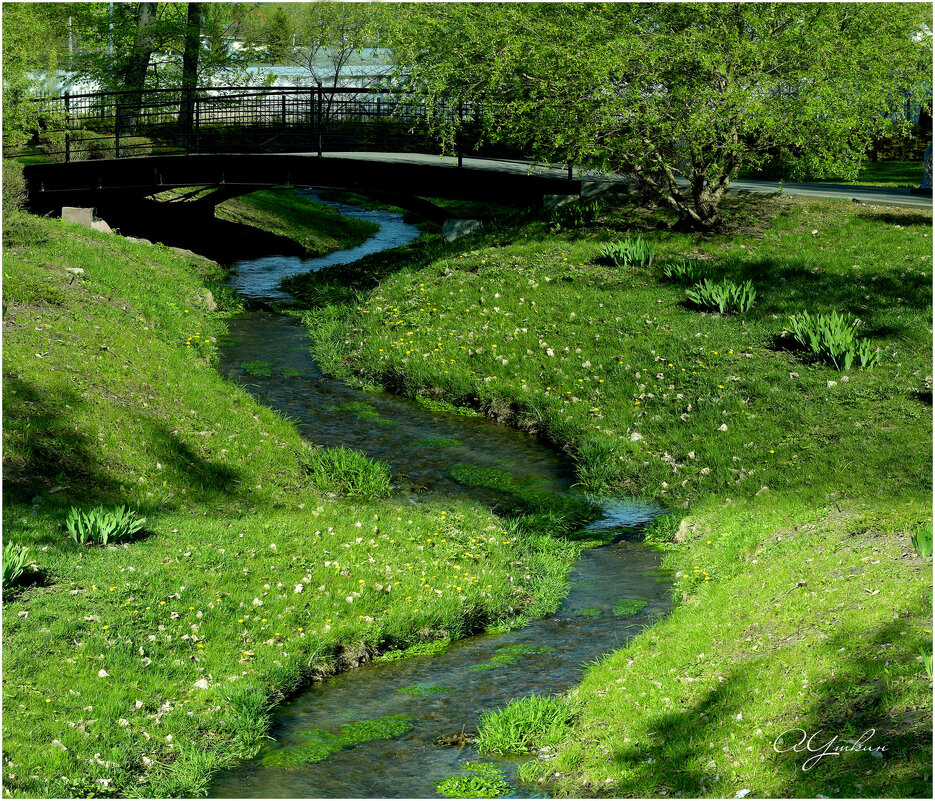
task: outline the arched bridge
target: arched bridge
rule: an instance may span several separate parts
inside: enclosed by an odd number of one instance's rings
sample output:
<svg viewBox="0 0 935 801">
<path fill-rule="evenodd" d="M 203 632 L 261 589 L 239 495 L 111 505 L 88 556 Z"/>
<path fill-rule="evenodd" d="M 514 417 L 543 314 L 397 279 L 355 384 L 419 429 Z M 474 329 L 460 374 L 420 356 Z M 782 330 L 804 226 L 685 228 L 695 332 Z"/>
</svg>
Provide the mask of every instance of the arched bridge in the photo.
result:
<svg viewBox="0 0 935 801">
<path fill-rule="evenodd" d="M 484 150 L 469 146 L 479 139 L 475 111 L 464 104 L 430 105 L 424 98 L 390 89 L 337 87 L 324 89 L 320 84 L 309 88 L 215 87 L 80 94 L 39 100 L 43 130 L 32 144 L 32 152 L 46 155 L 52 163 L 30 164 L 24 170 L 32 209 L 45 212 L 68 205 L 108 205 L 181 186 L 213 186 L 223 188 L 211 196 L 213 202 L 260 187 L 289 184 L 403 195 L 538 203 L 547 195 L 573 195 L 581 193 L 581 182 L 573 179 L 571 169 L 532 169 L 516 152 Z M 432 130 L 439 114 L 458 122 L 448 158 L 440 158 L 441 145 Z"/>
</svg>

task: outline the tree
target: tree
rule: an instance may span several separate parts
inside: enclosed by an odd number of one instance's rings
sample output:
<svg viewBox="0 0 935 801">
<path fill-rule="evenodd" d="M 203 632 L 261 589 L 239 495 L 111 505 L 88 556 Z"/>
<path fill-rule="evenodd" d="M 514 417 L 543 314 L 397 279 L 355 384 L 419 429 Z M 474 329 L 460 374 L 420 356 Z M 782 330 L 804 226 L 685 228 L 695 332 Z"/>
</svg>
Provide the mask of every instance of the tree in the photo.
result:
<svg viewBox="0 0 935 801">
<path fill-rule="evenodd" d="M 265 25 L 264 38 L 266 45 L 266 59 L 271 63 L 279 63 L 290 60 L 292 52 L 293 32 L 289 16 L 281 5 L 277 4 Z"/>
<path fill-rule="evenodd" d="M 455 96 L 475 110 L 485 138 L 494 141 L 514 140 L 542 161 L 588 165 L 631 176 L 646 194 L 677 212 L 681 227 L 708 230 L 720 224 L 719 203 L 741 167 L 757 167 L 782 148 L 798 170 L 815 175 L 855 175 L 871 137 L 896 124 L 885 115 L 888 102 L 901 91 L 924 84 L 931 86 L 931 8 L 926 4 L 818 3 L 458 4 L 409 8 L 397 15 L 390 34 L 400 76 L 440 105 L 445 97 Z M 437 114 L 435 126 L 451 143 L 458 121 Z"/>
</svg>

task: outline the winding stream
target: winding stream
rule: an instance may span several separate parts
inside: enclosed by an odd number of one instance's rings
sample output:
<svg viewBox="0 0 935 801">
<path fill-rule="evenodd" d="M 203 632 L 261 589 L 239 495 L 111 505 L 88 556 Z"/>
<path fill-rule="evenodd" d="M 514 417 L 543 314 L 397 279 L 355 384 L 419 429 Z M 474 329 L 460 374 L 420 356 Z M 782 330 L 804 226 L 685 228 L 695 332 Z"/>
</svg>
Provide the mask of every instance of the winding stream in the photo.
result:
<svg viewBox="0 0 935 801">
<path fill-rule="evenodd" d="M 670 578 L 660 567 L 660 553 L 645 545 L 624 539 L 613 545 L 586 551 L 573 570 L 571 591 L 556 614 L 506 634 L 476 636 L 454 643 L 440 654 L 372 663 L 314 685 L 277 710 L 270 734 L 275 740 L 256 758 L 218 776 L 208 794 L 215 797 L 435 797 L 437 780 L 462 771 L 466 762 L 495 762 L 515 788 L 516 759 L 479 757 L 474 748 L 437 745 L 435 740 L 476 728 L 479 713 L 528 694 L 557 694 L 579 683 L 586 665 L 612 650 L 669 609 Z M 323 376 L 309 352 L 307 336 L 297 319 L 266 311 L 250 311 L 230 321 L 230 336 L 221 347 L 222 371 L 263 402 L 291 417 L 303 436 L 324 447 L 343 444 L 390 464 L 396 485 L 404 491 L 468 495 L 489 504 L 498 503 L 497 492 L 463 485 L 449 475 L 452 465 L 466 464 L 508 472 L 517 480 L 535 482 L 537 489 L 568 494 L 574 480 L 571 464 L 536 438 L 485 419 L 431 411 L 416 403 L 387 393 L 367 393 Z M 396 214 L 333 203 L 343 213 L 376 221 L 381 231 L 359 247 L 314 259 L 273 256 L 237 264 L 231 284 L 249 298 L 267 301 L 289 297 L 277 285 L 282 276 L 325 268 L 412 241 L 419 233 Z M 292 764 L 295 746 L 309 745 L 309 730 L 340 731 L 341 725 L 393 715 L 412 716 L 412 727 L 396 736 L 362 742 L 319 761 Z M 590 526 L 596 529 L 623 530 L 649 521 L 657 509 L 625 501 L 608 503 L 603 518 Z M 643 599 L 646 607 L 634 614 L 613 614 L 620 599 Z M 514 797 L 530 794 L 520 786 Z"/>
</svg>

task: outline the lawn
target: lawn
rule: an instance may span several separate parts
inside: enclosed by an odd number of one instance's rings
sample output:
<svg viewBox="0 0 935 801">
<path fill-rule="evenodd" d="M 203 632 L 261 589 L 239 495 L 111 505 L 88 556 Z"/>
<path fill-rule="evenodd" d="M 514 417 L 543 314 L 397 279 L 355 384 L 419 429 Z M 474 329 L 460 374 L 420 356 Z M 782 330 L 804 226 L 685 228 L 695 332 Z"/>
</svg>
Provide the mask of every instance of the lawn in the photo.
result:
<svg viewBox="0 0 935 801">
<path fill-rule="evenodd" d="M 677 573 L 677 611 L 593 668 L 575 695 L 581 714 L 549 761 L 527 764 L 522 773 L 551 793 L 576 796 L 735 795 L 920 795 L 931 790 L 931 683 L 922 658 L 931 654 L 932 565 L 910 546 L 910 535 L 931 520 L 931 351 L 932 219 L 929 213 L 786 199 L 753 201 L 730 201 L 728 231 L 714 237 L 673 232 L 659 215 L 610 200 L 592 223 L 575 224 L 573 213 L 516 215 L 454 244 L 426 242 L 331 272 L 288 281 L 298 296 L 318 300 L 305 319 L 331 370 L 407 394 L 466 404 L 552 439 L 575 459 L 580 483 L 595 493 L 656 499 L 668 509 L 647 535 L 669 551 L 665 563 Z M 814 358 L 790 340 L 790 316 L 803 311 L 851 314 L 879 360 L 874 368 L 842 370 Z M 686 287 L 665 279 L 665 264 L 688 258 L 713 279 L 753 282 L 757 299 L 746 314 L 712 314 L 687 301 Z M 825 730 L 842 743 L 874 728 L 872 746 L 887 745 L 883 763 L 867 751 L 845 753 L 809 773 L 797 753 L 778 753 L 772 743 L 787 729 Z M 640 236 L 656 251 L 650 265 L 613 267 L 600 256 L 602 244 Z"/>
</svg>

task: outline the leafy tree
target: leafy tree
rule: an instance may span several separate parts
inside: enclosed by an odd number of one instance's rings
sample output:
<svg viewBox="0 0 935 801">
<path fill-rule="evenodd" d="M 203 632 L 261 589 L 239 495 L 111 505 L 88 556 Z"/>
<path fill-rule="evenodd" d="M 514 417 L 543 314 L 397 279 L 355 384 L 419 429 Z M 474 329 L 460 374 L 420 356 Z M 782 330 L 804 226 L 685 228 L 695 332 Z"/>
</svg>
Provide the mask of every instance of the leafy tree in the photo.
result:
<svg viewBox="0 0 935 801">
<path fill-rule="evenodd" d="M 277 4 L 265 25 L 264 39 L 266 44 L 266 59 L 272 63 L 281 63 L 289 60 L 292 53 L 293 30 L 289 16 L 281 5 Z"/>
<path fill-rule="evenodd" d="M 542 161 L 588 165 L 631 176 L 647 195 L 677 212 L 682 227 L 706 230 L 720 225 L 719 202 L 742 166 L 757 167 L 783 148 L 795 169 L 815 175 L 855 175 L 871 138 L 897 125 L 885 115 L 890 100 L 921 85 L 931 86 L 931 7 L 927 4 L 853 3 L 652 3 L 454 4 L 401 8 L 390 33 L 401 77 L 436 101 L 452 95 L 471 105 L 487 140 L 517 142 Z M 458 121 L 437 114 L 435 125 L 451 144 Z"/>
</svg>

